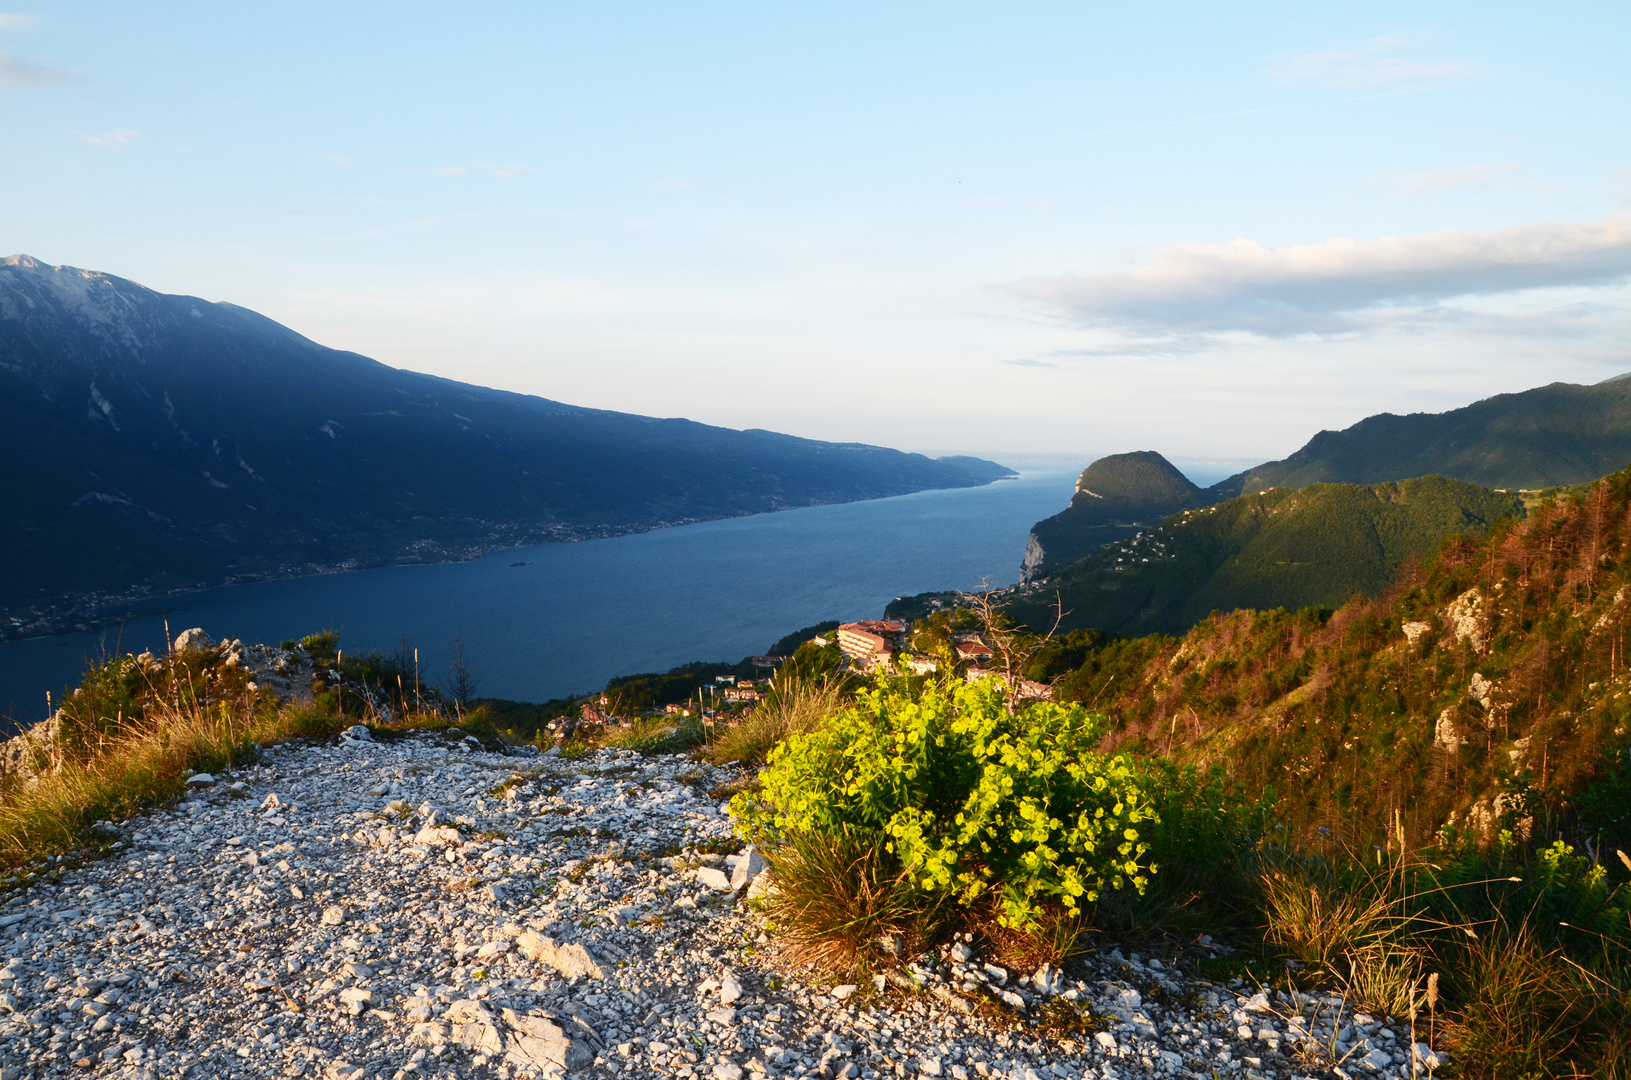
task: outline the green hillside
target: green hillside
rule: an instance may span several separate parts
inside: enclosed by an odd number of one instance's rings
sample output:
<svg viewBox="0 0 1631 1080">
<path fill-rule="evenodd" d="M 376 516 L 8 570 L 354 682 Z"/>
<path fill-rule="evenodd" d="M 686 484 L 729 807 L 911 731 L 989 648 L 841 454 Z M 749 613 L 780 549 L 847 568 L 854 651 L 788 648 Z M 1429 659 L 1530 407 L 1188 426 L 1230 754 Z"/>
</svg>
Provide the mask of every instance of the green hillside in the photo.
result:
<svg viewBox="0 0 1631 1080">
<path fill-rule="evenodd" d="M 1437 475 L 1374 485 L 1319 484 L 1300 489 L 1275 489 L 1172 515 L 1153 528 L 1085 556 L 1051 579 L 1019 587 L 1010 610 L 1015 617 L 1033 626 L 1051 625 L 1056 594 L 1067 612 L 1062 626 L 1131 635 L 1181 632 L 1217 609 L 1337 607 L 1356 593 L 1375 596 L 1392 581 L 1408 558 L 1429 556 L 1446 537 L 1524 513 L 1519 498 Z"/>
<path fill-rule="evenodd" d="M 1519 393 L 1499 395 L 1442 414 L 1374 415 L 1344 430 L 1322 432 L 1289 458 L 1259 466 L 1239 476 L 1239 492 L 1275 486 L 1301 486 L 1321 482 L 1372 483 L 1435 473 L 1494 488 L 1533 489 L 1588 483 L 1631 463 L 1631 379 L 1621 377 L 1591 386 L 1556 383 Z"/>
<path fill-rule="evenodd" d="M 1081 474 L 1069 508 L 1032 526 L 1022 573 L 1028 581 L 1064 568 L 1092 550 L 1133 535 L 1177 511 L 1218 501 L 1218 497 L 1196 486 L 1161 455 L 1150 450 L 1109 456 L 1095 461 Z"/>
<path fill-rule="evenodd" d="M 1125 538 L 1178 510 L 1210 505 L 1250 492 L 1325 483 L 1374 484 L 1436 474 L 1496 489 L 1533 490 L 1587 484 L 1631 463 L 1631 375 L 1588 386 L 1558 383 L 1518 393 L 1499 395 L 1445 413 L 1377 414 L 1341 431 L 1321 431 L 1289 458 L 1256 466 L 1203 490 L 1192 484 L 1160 455 L 1149 451 L 1111 456 L 1095 462 L 1083 473 L 1069 508 L 1033 526 L 1023 561 L 1022 580 L 1029 582 L 1056 573 L 1097 548 Z"/>
</svg>

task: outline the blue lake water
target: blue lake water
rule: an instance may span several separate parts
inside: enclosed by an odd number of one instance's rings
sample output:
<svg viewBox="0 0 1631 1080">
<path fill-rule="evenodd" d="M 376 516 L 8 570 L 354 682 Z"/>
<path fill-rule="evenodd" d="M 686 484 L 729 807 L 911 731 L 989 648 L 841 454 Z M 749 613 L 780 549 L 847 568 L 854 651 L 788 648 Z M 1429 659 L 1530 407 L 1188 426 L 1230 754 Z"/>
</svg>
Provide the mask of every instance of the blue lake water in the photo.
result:
<svg viewBox="0 0 1631 1080">
<path fill-rule="evenodd" d="M 893 597 L 926 591 L 1012 584 L 1017 578 L 1030 525 L 1065 508 L 1084 462 L 1004 459 L 1021 476 L 978 488 L 941 491 L 702 523 L 615 538 L 510 549 L 465 563 L 401 567 L 220 588 L 168 600 L 166 608 L 100 633 L 61 635 L 0 644 L 0 715 L 27 722 L 44 714 L 46 696 L 76 682 L 87 660 L 108 651 L 164 650 L 166 617 L 172 633 L 197 625 L 215 637 L 274 643 L 331 627 L 341 631 L 343 649 L 393 651 L 404 637 L 420 649 L 422 669 L 432 683 L 447 668 L 455 635 L 461 636 L 482 695 L 534 702 L 595 690 L 615 675 L 664 670 L 693 660 L 730 661 L 761 653 L 784 634 L 825 619 L 877 618 Z"/>
</svg>

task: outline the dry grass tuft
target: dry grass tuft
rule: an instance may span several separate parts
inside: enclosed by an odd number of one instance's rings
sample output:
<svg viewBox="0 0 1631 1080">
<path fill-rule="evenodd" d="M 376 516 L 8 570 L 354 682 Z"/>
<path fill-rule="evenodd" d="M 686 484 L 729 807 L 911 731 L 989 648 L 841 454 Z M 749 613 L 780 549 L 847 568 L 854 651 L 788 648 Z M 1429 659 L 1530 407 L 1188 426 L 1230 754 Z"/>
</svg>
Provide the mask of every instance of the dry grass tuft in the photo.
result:
<svg viewBox="0 0 1631 1080">
<path fill-rule="evenodd" d="M 738 721 L 717 730 L 706 751 L 709 760 L 718 764 L 730 763 L 763 764 L 771 750 L 790 735 L 813 730 L 845 703 L 846 698 L 842 680 L 828 678 L 820 680 L 790 680 Z"/>
<path fill-rule="evenodd" d="M 918 892 L 876 837 L 862 837 L 847 831 L 836 835 L 798 834 L 765 853 L 777 889 L 767 903 L 780 939 L 797 962 L 811 964 L 832 975 L 865 975 L 878 966 L 881 956 L 889 951 L 882 943 L 895 939 L 894 951 L 902 956 L 914 955 L 932 941 L 948 917 L 947 904 Z"/>
<path fill-rule="evenodd" d="M 1544 946 L 1526 919 L 1513 925 L 1501 920 L 1477 941 L 1467 941 L 1453 970 L 1460 1006 L 1446 1027 L 1454 1055 L 1478 1064 L 1482 1074 L 1494 1077 L 1631 1077 L 1631 1036 L 1625 991 L 1604 984 L 1567 960 L 1562 951 Z"/>
<path fill-rule="evenodd" d="M 133 716 L 122 713 L 88 731 L 86 725 L 59 733 L 36 775 L 0 775 L 0 865 L 20 866 L 45 856 L 81 850 L 96 843 L 90 827 L 100 821 L 123 819 L 179 797 L 191 773 L 229 769 L 256 756 L 260 746 L 290 739 L 328 737 L 358 722 L 358 718 L 310 706 L 278 706 L 246 696 L 209 705 L 177 694 L 167 700 L 161 695 Z M 400 729 L 447 725 L 444 716 L 428 713 L 409 715 L 391 726 Z"/>
<path fill-rule="evenodd" d="M 1264 868 L 1260 878 L 1267 921 L 1266 940 L 1318 974 L 1327 974 L 1340 981 L 1351 997 L 1365 1006 L 1397 1016 L 1408 1014 L 1420 992 L 1429 951 L 1425 937 L 1442 925 L 1424 914 L 1406 887 L 1405 867 L 1393 859 L 1354 882 L 1339 882 L 1320 863 L 1284 860 Z"/>
</svg>

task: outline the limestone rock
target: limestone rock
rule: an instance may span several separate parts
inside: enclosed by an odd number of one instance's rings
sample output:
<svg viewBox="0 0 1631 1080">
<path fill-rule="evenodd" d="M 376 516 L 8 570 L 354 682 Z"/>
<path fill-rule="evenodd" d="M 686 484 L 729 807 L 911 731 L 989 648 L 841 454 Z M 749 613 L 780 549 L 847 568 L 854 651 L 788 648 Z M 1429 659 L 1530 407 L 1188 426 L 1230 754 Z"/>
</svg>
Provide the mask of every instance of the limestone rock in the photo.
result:
<svg viewBox="0 0 1631 1080">
<path fill-rule="evenodd" d="M 181 632 L 173 642 L 174 652 L 205 651 L 216 648 L 216 641 L 201 628 L 189 628 Z"/>
<path fill-rule="evenodd" d="M 445 1017 L 450 1029 L 451 1040 L 474 1052 L 492 1055 L 503 1053 L 504 1041 L 493 1016 L 477 999 L 463 999 L 453 1003 L 449 1008 Z"/>
<path fill-rule="evenodd" d="M 1472 588 L 1455 599 L 1446 610 L 1445 619 L 1452 629 L 1458 641 L 1468 640 L 1476 652 L 1482 653 L 1487 645 L 1489 619 L 1485 601 L 1477 588 Z"/>
<path fill-rule="evenodd" d="M 544 1015 L 518 1015 L 514 1010 L 507 1008 L 503 1012 L 504 1023 L 512 1030 L 507 1049 L 507 1057 L 511 1064 L 548 1073 L 574 1070 L 590 1064 L 594 1058 L 594 1052 L 589 1046 L 575 1042 L 557 1023 Z"/>
<path fill-rule="evenodd" d="M 701 867 L 695 871 L 695 879 L 697 883 L 717 891 L 728 891 L 732 889 L 731 879 L 722 870 L 711 867 Z"/>
<path fill-rule="evenodd" d="M 519 936 L 516 943 L 522 954 L 531 960 L 548 965 L 566 978 L 583 977 L 600 980 L 605 978 L 603 970 L 586 948 L 576 943 L 558 944 L 551 938 L 529 930 Z"/>
<path fill-rule="evenodd" d="M 755 846 L 750 845 L 741 854 L 732 870 L 729 887 L 734 891 L 740 891 L 748 887 L 751 883 L 767 866 L 765 859 Z"/>
</svg>

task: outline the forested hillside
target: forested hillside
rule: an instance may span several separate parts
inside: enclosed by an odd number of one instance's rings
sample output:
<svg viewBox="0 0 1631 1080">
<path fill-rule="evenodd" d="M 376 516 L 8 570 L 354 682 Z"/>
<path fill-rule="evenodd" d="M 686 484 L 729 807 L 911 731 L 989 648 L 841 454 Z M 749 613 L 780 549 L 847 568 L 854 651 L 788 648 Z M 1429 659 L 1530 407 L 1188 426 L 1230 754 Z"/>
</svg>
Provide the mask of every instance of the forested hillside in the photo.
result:
<svg viewBox="0 0 1631 1080">
<path fill-rule="evenodd" d="M 1060 570 L 1095 549 L 1131 536 L 1176 511 L 1215 503 L 1223 496 L 1196 486 L 1160 454 L 1151 450 L 1109 456 L 1093 462 L 1079 477 L 1071 503 L 1063 512 L 1034 524 L 1029 537 L 1022 569 L 1023 580 L 1032 580 Z"/>
<path fill-rule="evenodd" d="M 1215 506 L 1176 513 L 1149 530 L 1087 555 L 1054 577 L 1020 587 L 1010 609 L 1015 617 L 1036 628 L 1051 625 L 1056 598 L 1064 605 L 1063 629 L 1091 628 L 1113 634 L 1179 633 L 1217 609 L 1338 606 L 1356 593 L 1375 595 L 1388 585 L 1409 557 L 1426 557 L 1447 536 L 1523 513 L 1519 498 L 1435 475 L 1406 481 L 1365 486 L 1330 484 L 1253 493 Z"/>
<path fill-rule="evenodd" d="M 1277 486 L 1301 486 L 1321 482 L 1370 483 L 1436 473 L 1491 487 L 1535 489 L 1588 483 L 1631 463 L 1631 377 L 1623 376 L 1594 385 L 1555 383 L 1519 393 L 1498 395 L 1445 413 L 1378 414 L 1340 431 L 1322 431 L 1288 459 L 1261 465 L 1240 475 L 1237 493 Z"/>
<path fill-rule="evenodd" d="M 1521 521 L 1498 521 L 1482 539 L 1455 534 L 1422 563 L 1409 563 L 1381 597 L 1351 600 L 1332 614 L 1317 609 L 1242 611 L 1205 618 L 1181 637 L 1158 635 L 1116 640 L 1082 630 L 1054 641 L 1033 663 L 1032 676 L 1057 679 L 1057 695 L 1110 713 L 1113 743 L 1224 766 L 1251 789 L 1273 788 L 1290 820 L 1334 829 L 1361 820 L 1380 822 L 1396 810 L 1416 837 L 1429 838 L 1444 826 L 1488 833 L 1538 815 L 1578 817 L 1580 828 L 1623 840 L 1631 836 L 1631 714 L 1625 656 L 1626 623 L 1631 617 L 1631 469 L 1601 480 L 1585 494 L 1546 501 Z"/>
<path fill-rule="evenodd" d="M 1201 490 L 1158 454 L 1148 451 L 1100 458 L 1083 473 L 1069 508 L 1033 525 L 1022 564 L 1022 580 L 1030 581 L 1058 572 L 1092 550 L 1124 538 L 1167 514 L 1277 487 L 1302 487 L 1319 483 L 1373 484 L 1438 474 L 1495 489 L 1532 491 L 1588 483 L 1631 463 L 1631 375 L 1588 386 L 1558 383 L 1514 394 L 1499 395 L 1445 413 L 1378 414 L 1340 431 L 1321 431 L 1289 458 L 1258 465 Z"/>
</svg>

